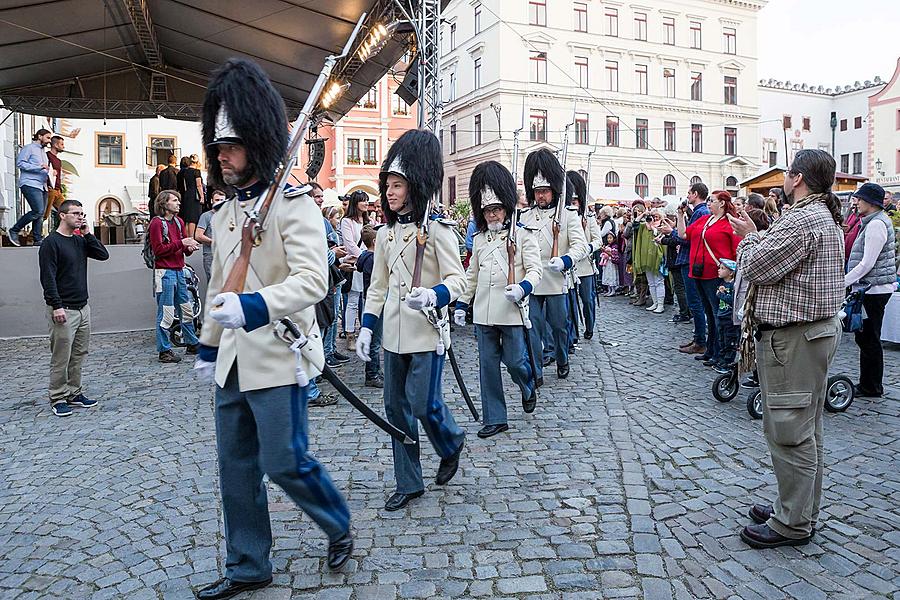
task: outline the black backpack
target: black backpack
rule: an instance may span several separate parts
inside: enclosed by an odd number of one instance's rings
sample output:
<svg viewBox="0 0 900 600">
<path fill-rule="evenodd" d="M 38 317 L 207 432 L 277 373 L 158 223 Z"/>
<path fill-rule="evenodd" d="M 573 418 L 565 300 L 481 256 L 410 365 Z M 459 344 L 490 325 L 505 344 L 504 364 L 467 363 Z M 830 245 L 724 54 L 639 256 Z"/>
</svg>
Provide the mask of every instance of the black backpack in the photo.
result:
<svg viewBox="0 0 900 600">
<path fill-rule="evenodd" d="M 141 254 L 147 268 L 155 269 L 155 257 L 150 242 L 150 227 L 149 223 L 143 237 L 143 246 Z M 169 243 L 168 228 L 168 222 L 160 217 L 156 216 L 151 219 L 151 224 L 154 219 L 159 219 L 161 222 L 163 239 L 165 243 Z M 182 233 L 181 223 L 177 216 L 174 220 L 181 236 Z"/>
</svg>

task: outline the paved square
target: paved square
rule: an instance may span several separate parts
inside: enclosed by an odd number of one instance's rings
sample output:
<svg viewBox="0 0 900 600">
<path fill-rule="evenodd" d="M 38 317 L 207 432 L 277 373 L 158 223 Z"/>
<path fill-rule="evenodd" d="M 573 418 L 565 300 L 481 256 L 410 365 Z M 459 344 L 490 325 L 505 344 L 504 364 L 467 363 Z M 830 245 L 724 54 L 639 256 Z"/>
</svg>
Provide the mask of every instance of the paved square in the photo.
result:
<svg viewBox="0 0 900 600">
<path fill-rule="evenodd" d="M 845 414 L 826 414 L 826 472 L 822 522 L 811 545 L 765 552 L 751 550 L 736 537 L 751 502 L 772 499 L 775 484 L 759 421 L 751 420 L 744 407 L 746 389 L 732 403 L 718 404 L 709 393 L 714 373 L 673 349 L 689 337 L 689 327 L 626 305 L 622 298 L 602 299 L 600 337 L 618 347 L 583 341 L 568 380 L 559 381 L 549 368 L 536 413 L 525 416 L 507 378 L 511 431 L 489 440 L 479 440 L 447 367 L 444 377 L 447 402 L 469 435 L 459 474 L 445 489 L 430 484 L 423 497 L 396 514 L 380 508 L 393 487 L 389 439 L 346 404 L 311 410 L 311 446 L 349 500 L 356 537 L 354 557 L 343 574 L 328 574 L 324 567 L 325 539 L 276 486 L 270 486 L 275 584 L 252 599 L 554 598 L 900 598 L 900 350 L 886 350 L 887 399 L 857 399 Z M 192 598 L 191 587 L 218 578 L 224 556 L 212 413 L 212 391 L 194 380 L 187 360 L 178 365 L 157 364 L 151 332 L 95 336 L 85 370 L 87 393 L 101 404 L 62 420 L 52 415 L 46 402 L 47 340 L 0 341 L 0 366 L 6 397 L 0 412 L 0 598 Z M 469 389 L 477 399 L 478 382 L 473 334 L 470 327 L 453 333 L 457 351 Z M 355 361 L 338 370 L 352 388 L 383 414 L 379 391 L 362 387 L 362 370 Z M 832 372 L 856 376 L 858 353 L 850 337 L 844 340 Z M 424 449 L 425 477 L 432 478 L 438 462 L 430 446 Z"/>
</svg>

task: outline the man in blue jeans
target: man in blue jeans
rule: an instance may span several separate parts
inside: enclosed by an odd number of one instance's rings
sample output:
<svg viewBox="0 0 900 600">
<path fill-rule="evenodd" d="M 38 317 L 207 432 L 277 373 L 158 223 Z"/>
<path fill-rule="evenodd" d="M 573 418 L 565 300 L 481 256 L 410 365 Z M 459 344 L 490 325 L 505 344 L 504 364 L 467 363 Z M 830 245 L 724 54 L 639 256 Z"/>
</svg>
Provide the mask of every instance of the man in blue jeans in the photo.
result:
<svg viewBox="0 0 900 600">
<path fill-rule="evenodd" d="M 33 137 L 33 142 L 24 146 L 18 155 L 16 164 L 20 172 L 19 178 L 20 190 L 31 208 L 8 231 L 8 236 L 11 243 L 16 246 L 20 246 L 19 231 L 31 222 L 34 246 L 40 246 L 42 239 L 43 216 L 47 201 L 47 189 L 50 165 L 44 148 L 51 142 L 52 132 L 43 128 L 37 131 Z"/>
</svg>

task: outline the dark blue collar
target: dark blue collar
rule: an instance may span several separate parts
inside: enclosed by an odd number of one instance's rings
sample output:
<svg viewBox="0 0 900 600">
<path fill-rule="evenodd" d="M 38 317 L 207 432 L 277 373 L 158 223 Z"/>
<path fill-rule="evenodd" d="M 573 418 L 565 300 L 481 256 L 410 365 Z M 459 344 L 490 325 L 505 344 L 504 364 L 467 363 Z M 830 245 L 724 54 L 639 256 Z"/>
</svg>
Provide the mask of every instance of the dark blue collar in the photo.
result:
<svg viewBox="0 0 900 600">
<path fill-rule="evenodd" d="M 397 219 L 398 223 L 403 224 L 415 223 L 414 213 L 411 211 L 404 214 L 398 214 Z"/>
<path fill-rule="evenodd" d="M 257 197 L 263 193 L 268 186 L 266 182 L 258 181 L 247 188 L 236 188 L 236 199 L 239 201 L 246 201 Z"/>
</svg>

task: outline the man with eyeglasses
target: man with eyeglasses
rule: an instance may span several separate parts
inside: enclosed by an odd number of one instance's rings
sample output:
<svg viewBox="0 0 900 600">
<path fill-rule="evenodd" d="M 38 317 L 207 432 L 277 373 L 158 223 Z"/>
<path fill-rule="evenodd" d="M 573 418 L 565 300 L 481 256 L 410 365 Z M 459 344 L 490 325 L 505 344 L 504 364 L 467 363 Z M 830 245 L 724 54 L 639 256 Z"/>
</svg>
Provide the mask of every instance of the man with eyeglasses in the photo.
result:
<svg viewBox="0 0 900 600">
<path fill-rule="evenodd" d="M 63 417 L 71 415 L 73 406 L 87 408 L 95 407 L 98 402 L 83 395 L 82 378 L 82 363 L 88 351 L 90 331 L 90 308 L 88 304 L 87 275 L 87 258 L 106 261 L 109 257 L 108 249 L 88 230 L 82 204 L 75 200 L 66 200 L 59 206 L 58 213 L 60 221 L 59 227 L 44 240 L 39 251 L 40 278 L 46 303 L 49 326 L 51 355 L 49 395 L 52 411 L 57 416 Z"/>
</svg>

